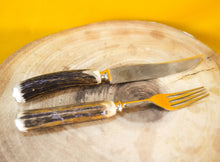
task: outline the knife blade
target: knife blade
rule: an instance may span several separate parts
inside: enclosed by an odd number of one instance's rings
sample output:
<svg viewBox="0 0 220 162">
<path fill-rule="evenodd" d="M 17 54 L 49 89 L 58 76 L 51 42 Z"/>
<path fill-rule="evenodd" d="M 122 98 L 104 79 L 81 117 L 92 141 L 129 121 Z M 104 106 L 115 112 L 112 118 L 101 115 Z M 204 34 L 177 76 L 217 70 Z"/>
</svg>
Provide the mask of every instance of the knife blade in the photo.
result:
<svg viewBox="0 0 220 162">
<path fill-rule="evenodd" d="M 86 69 L 65 71 L 58 72 L 46 74 L 34 77 L 23 81 L 18 85 L 13 88 L 13 97 L 19 102 L 25 102 L 51 92 L 64 89 L 69 87 L 80 86 L 97 85 L 103 82 L 107 82 L 113 84 L 131 82 L 144 80 L 153 79 L 185 71 L 196 67 L 202 60 L 202 55 L 192 57 L 178 60 L 170 62 L 151 64 L 143 64 L 126 66 L 109 69 L 102 71 Z"/>
</svg>

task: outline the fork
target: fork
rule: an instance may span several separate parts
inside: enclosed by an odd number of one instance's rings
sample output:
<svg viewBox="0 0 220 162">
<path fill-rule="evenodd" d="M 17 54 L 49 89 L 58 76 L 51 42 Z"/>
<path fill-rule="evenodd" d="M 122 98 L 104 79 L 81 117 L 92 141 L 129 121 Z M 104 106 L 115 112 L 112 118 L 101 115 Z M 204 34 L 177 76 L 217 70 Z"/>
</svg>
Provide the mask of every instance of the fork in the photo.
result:
<svg viewBox="0 0 220 162">
<path fill-rule="evenodd" d="M 60 125 L 77 123 L 95 120 L 109 118 L 116 115 L 118 111 L 122 111 L 123 109 L 130 108 L 134 108 L 143 103 L 152 103 L 164 109 L 169 110 L 177 110 L 181 108 L 185 107 L 209 95 L 208 91 L 203 87 L 193 89 L 179 92 L 175 93 L 165 94 L 157 94 L 151 97 L 146 99 L 126 102 L 119 101 L 115 103 L 112 101 L 103 101 L 84 104 L 78 105 L 72 105 L 50 108 L 43 108 L 39 109 L 27 110 L 21 112 L 17 114 L 15 121 L 17 128 L 21 131 L 26 132 L 26 131 L 40 128 L 56 126 Z"/>
</svg>

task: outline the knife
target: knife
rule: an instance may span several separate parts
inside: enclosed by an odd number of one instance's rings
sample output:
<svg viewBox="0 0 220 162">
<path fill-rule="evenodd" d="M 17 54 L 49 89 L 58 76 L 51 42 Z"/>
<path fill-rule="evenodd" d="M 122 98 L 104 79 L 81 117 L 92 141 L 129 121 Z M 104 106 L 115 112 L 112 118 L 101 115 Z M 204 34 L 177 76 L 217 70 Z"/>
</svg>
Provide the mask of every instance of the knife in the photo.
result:
<svg viewBox="0 0 220 162">
<path fill-rule="evenodd" d="M 153 79 L 185 71 L 196 67 L 202 60 L 202 55 L 192 57 L 188 58 L 169 62 L 153 64 L 143 64 L 127 66 L 113 68 L 102 71 L 86 69 L 66 71 L 51 73 L 34 77 L 23 81 L 18 85 L 14 87 L 13 92 L 13 97 L 19 102 L 25 102 L 32 99 L 57 90 L 61 90 L 65 88 L 72 87 L 76 86 L 97 85 L 103 82 L 106 82 L 112 84 L 123 83 L 144 80 Z"/>
</svg>

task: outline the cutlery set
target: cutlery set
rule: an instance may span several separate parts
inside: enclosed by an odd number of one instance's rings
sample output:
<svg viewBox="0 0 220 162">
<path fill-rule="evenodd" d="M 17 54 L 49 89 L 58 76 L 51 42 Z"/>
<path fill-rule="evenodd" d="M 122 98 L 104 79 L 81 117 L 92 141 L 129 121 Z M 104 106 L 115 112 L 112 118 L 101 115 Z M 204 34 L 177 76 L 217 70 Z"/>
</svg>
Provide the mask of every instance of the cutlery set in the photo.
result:
<svg viewBox="0 0 220 162">
<path fill-rule="evenodd" d="M 26 102 L 52 92 L 66 88 L 71 87 L 96 85 L 104 83 L 113 84 L 123 83 L 154 79 L 178 73 L 195 68 L 202 60 L 202 54 L 194 57 L 164 63 L 150 64 L 142 64 L 118 67 L 101 71 L 88 69 L 65 71 L 57 72 L 38 76 L 23 81 L 13 89 L 13 96 L 17 102 Z M 25 132 L 29 130 L 55 126 L 69 124 L 91 121 L 113 117 L 124 109 L 130 108 L 134 108 L 143 103 L 152 103 L 166 110 L 177 110 L 187 106 L 209 95 L 209 94 L 204 87 L 200 87 L 194 89 L 178 92 L 166 94 L 157 94 L 149 98 L 139 100 L 123 102 L 103 101 L 88 103 L 77 105 L 71 105 L 49 108 L 45 108 L 29 110 L 25 110 L 18 113 L 15 122 L 18 130 Z"/>
</svg>

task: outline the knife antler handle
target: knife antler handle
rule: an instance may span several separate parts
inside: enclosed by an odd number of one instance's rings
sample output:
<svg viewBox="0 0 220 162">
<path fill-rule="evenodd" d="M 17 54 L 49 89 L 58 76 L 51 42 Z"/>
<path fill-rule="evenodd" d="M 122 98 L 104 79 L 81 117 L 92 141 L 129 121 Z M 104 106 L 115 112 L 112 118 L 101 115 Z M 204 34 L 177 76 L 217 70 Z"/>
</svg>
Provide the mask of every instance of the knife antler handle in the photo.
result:
<svg viewBox="0 0 220 162">
<path fill-rule="evenodd" d="M 49 127 L 68 124 L 77 123 L 102 119 L 108 118 L 113 116 L 116 115 L 117 109 L 117 108 L 114 102 L 110 101 L 100 101 L 102 102 L 97 102 L 84 105 L 74 106 L 68 106 L 52 108 L 37 109 L 31 110 L 26 110 L 17 114 L 17 116 L 15 120 L 15 123 L 17 127 L 20 131 L 26 132 L 26 131 L 40 128 Z"/>
<path fill-rule="evenodd" d="M 73 70 L 71 71 L 65 71 L 47 74 L 31 78 L 26 80 L 22 82 L 18 86 L 14 87 L 13 91 L 13 95 L 18 102 L 25 102 L 33 98 L 38 97 L 42 95 L 47 93 L 52 92 L 63 89 L 69 87 L 91 85 L 95 85 L 101 83 L 102 79 L 101 80 L 101 75 L 99 71 L 87 70 Z"/>
</svg>

